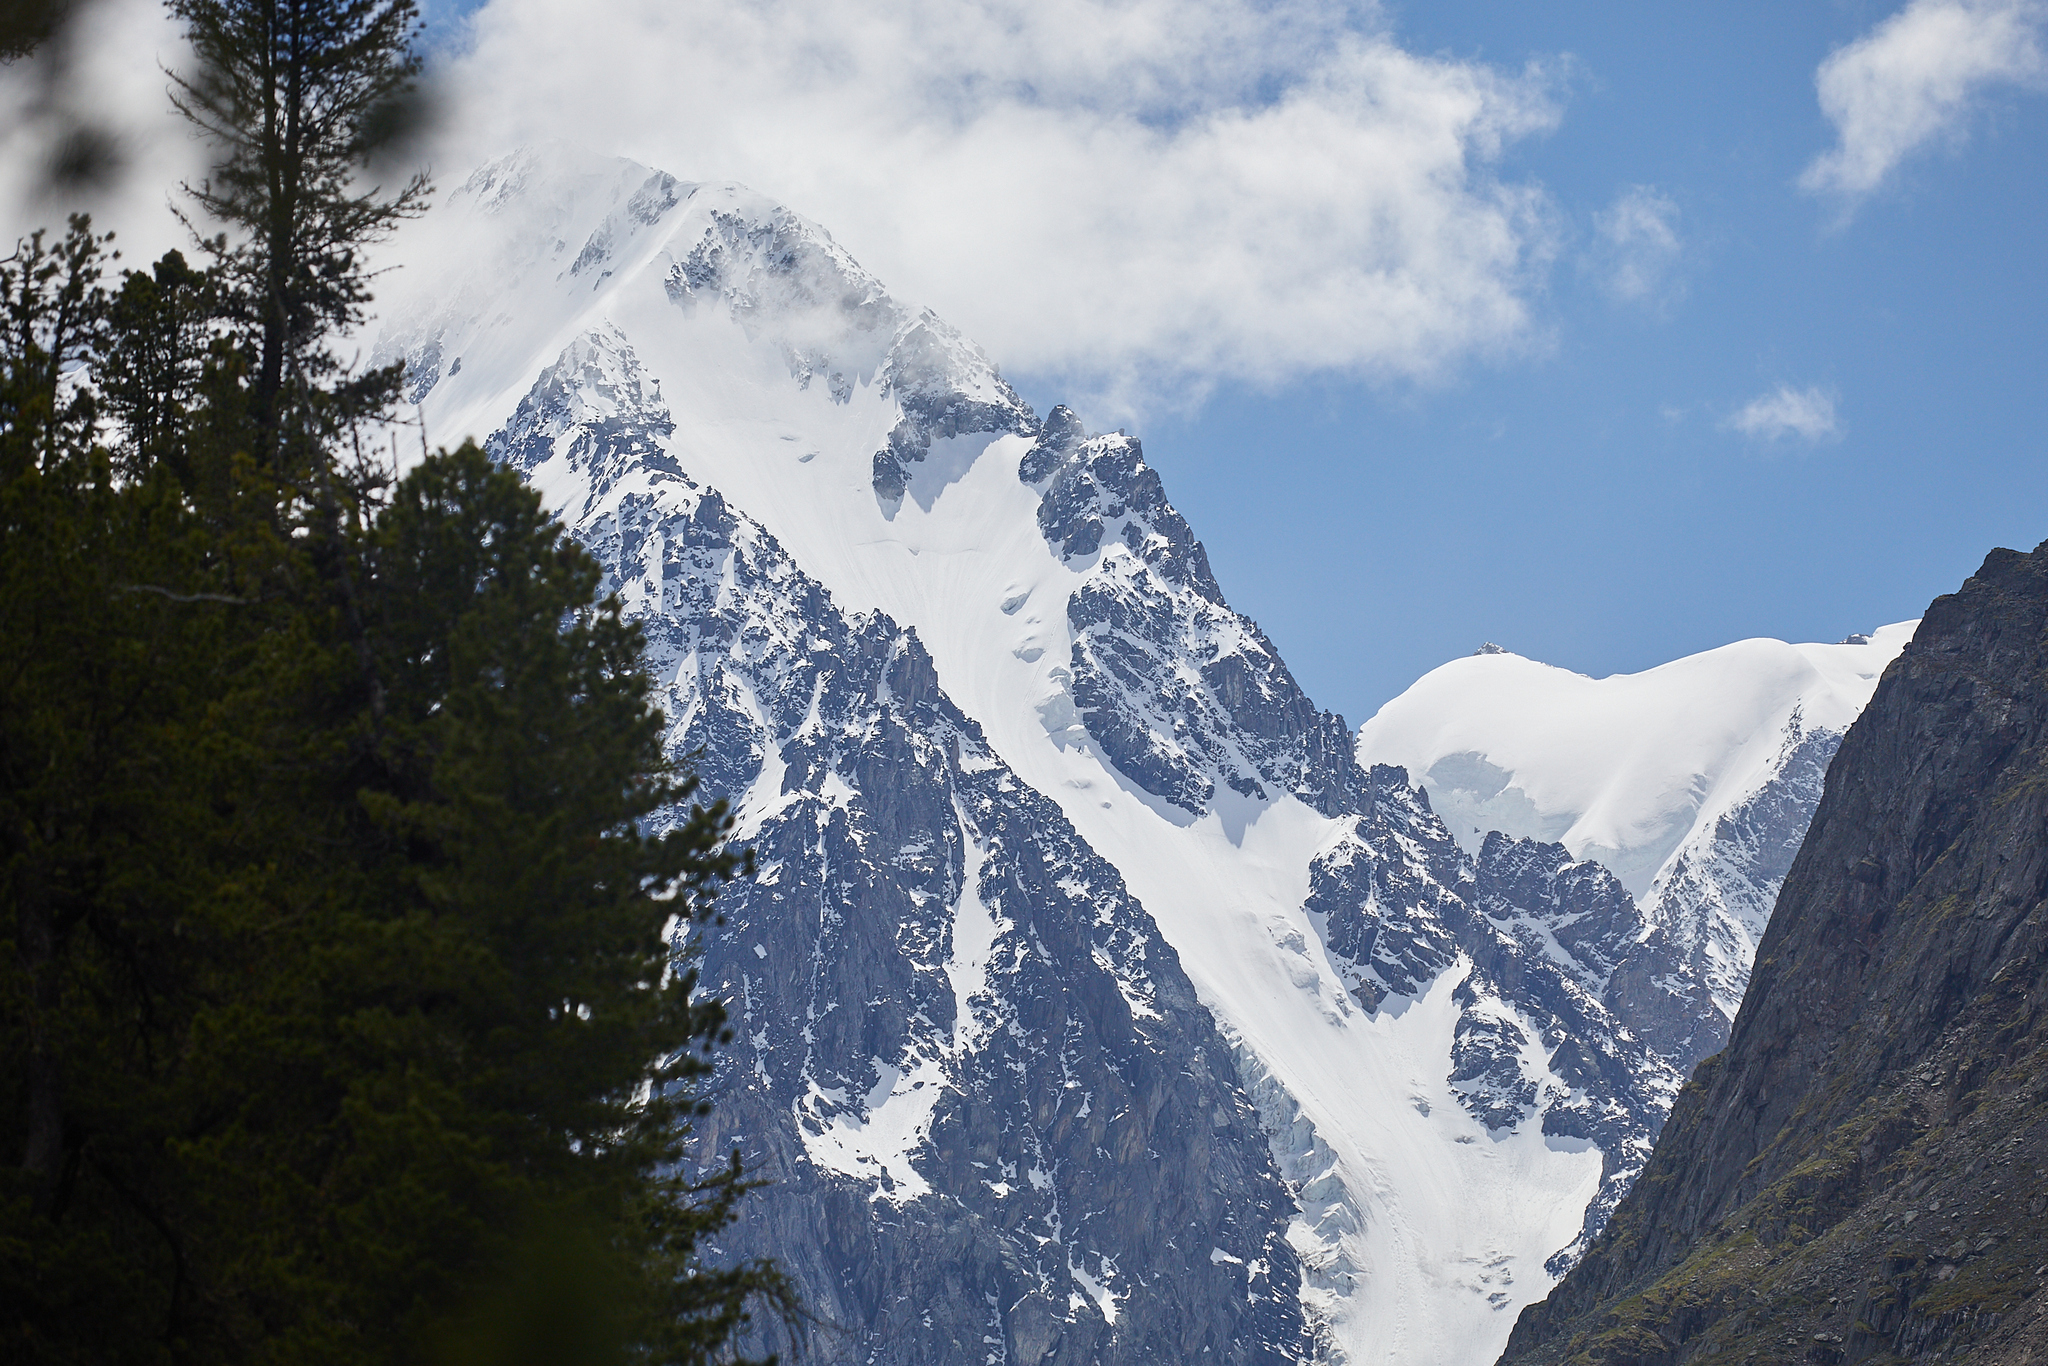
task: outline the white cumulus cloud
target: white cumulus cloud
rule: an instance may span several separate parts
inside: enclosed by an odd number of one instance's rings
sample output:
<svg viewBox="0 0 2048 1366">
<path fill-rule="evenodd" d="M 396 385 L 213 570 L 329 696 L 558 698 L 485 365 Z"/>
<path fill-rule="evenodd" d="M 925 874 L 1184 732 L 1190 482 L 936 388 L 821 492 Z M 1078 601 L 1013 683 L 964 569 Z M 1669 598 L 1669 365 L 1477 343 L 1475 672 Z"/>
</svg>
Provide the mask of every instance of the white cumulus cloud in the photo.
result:
<svg viewBox="0 0 2048 1366">
<path fill-rule="evenodd" d="M 2039 85 L 2048 71 L 2041 37 L 2048 6 L 2043 0 L 1915 0 L 1864 36 L 1828 55 L 1815 76 L 1821 108 L 1837 129 L 1839 144 L 1808 165 L 1799 182 L 1806 190 L 1856 199 L 1875 190 L 1904 158 L 1932 142 L 1961 136 L 1975 102 L 2000 85 Z"/>
<path fill-rule="evenodd" d="M 1725 425 L 1747 436 L 1768 441 L 1795 435 L 1811 443 L 1838 436 L 1840 431 L 1834 398 L 1818 387 L 1795 388 L 1787 384 L 1781 384 L 1774 389 L 1753 399 L 1729 418 Z"/>
<path fill-rule="evenodd" d="M 1424 383 L 1476 357 L 1514 355 L 1546 340 L 1533 311 L 1555 250 L 1557 216 L 1542 187 L 1500 173 L 1502 149 L 1556 125 L 1558 83 L 1543 69 L 1510 70 L 1405 51 L 1372 6 L 1322 0 L 718 0 L 487 0 L 436 50 L 436 91 L 445 122 L 431 155 L 443 190 L 519 144 L 549 140 L 635 158 L 690 180 L 739 180 L 821 223 L 905 300 L 932 306 L 977 340 L 1007 369 L 1059 382 L 1099 420 L 1196 399 L 1220 379 L 1274 385 L 1314 373 Z M 164 71 L 184 55 L 158 0 L 93 0 L 90 41 L 69 85 L 127 151 L 128 179 L 96 197 L 137 258 L 183 240 L 164 205 L 180 179 L 203 175 L 203 149 L 166 109 Z M 52 218 L 51 206 L 28 203 L 47 142 L 31 63 L 0 69 L 0 198 L 17 222 Z M 377 258 L 403 260 L 404 237 Z"/>
<path fill-rule="evenodd" d="M 473 18 L 473 44 L 454 69 L 447 91 L 456 120 L 440 158 L 448 179 L 518 143 L 548 137 L 631 156 L 688 179 L 742 181 L 822 223 L 900 296 L 936 307 L 1011 369 L 1062 379 L 1115 407 L 1179 402 L 1223 377 L 1276 384 L 1312 372 L 1424 380 L 1472 356 L 1523 347 L 1536 334 L 1530 303 L 1552 249 L 1551 211 L 1542 190 L 1495 173 L 1503 145 L 1554 125 L 1553 83 L 1543 74 L 1411 54 L 1355 7 L 1302 0 L 622 0 L 595 9 L 581 0 L 491 0 Z"/>
<path fill-rule="evenodd" d="M 1679 206 L 1669 195 L 1652 186 L 1638 185 L 1622 189 L 1612 204 L 1595 216 L 1594 226 L 1598 241 L 1594 259 L 1603 289 L 1615 300 L 1634 303 L 1656 303 L 1667 299 L 1673 291 L 1672 273 L 1684 249 L 1678 228 Z"/>
</svg>

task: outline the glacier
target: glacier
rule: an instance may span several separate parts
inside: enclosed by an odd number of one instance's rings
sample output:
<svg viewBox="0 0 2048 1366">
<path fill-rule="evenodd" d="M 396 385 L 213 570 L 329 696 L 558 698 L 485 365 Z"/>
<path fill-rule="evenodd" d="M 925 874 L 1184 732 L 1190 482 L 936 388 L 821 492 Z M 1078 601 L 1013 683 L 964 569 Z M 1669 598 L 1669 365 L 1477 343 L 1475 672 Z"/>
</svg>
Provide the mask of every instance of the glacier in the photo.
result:
<svg viewBox="0 0 2048 1366">
<path fill-rule="evenodd" d="M 1358 729 L 1360 761 L 1400 765 L 1414 774 L 1463 846 L 1475 850 L 1491 831 L 1563 844 L 1577 857 L 1611 868 L 1639 901 L 1653 936 L 1691 1001 L 1666 1052 L 1684 1068 L 1719 1049 L 1743 995 L 1757 944 L 1819 798 L 1828 763 L 1885 669 L 1912 637 L 1917 621 L 1904 621 L 1827 645 L 1751 638 L 1635 673 L 1593 679 L 1491 646 L 1430 671 Z"/>
<path fill-rule="evenodd" d="M 424 430 L 443 442 L 471 435 L 524 476 L 606 568 L 606 586 L 643 625 L 675 756 L 734 802 L 760 873 L 728 890 L 703 970 L 735 1021 L 700 1136 L 707 1164 L 734 1148 L 767 1181 L 716 1254 L 778 1258 L 811 1307 L 806 1350 L 831 1362 L 1298 1361 L 1466 1366 L 1496 1357 L 1519 1308 L 1546 1293 L 1628 1188 L 1716 1007 L 1667 923 L 1621 858 L 1525 763 L 1530 819 L 1460 843 L 1472 805 L 1435 770 L 1458 755 L 1508 755 L 1489 739 L 1431 753 L 1425 693 L 1373 733 L 1400 762 L 1307 699 L 1258 625 L 1234 610 L 1136 438 L 1026 406 L 980 349 L 932 313 L 898 301 L 817 224 L 736 184 L 692 184 L 629 161 L 541 146 L 483 167 L 408 234 L 377 355 L 402 360 Z M 1660 864 L 1668 887 L 1707 866 L 1680 858 L 1711 804 L 1699 802 Z M 1807 698 L 1816 735 L 1845 721 Z"/>
</svg>

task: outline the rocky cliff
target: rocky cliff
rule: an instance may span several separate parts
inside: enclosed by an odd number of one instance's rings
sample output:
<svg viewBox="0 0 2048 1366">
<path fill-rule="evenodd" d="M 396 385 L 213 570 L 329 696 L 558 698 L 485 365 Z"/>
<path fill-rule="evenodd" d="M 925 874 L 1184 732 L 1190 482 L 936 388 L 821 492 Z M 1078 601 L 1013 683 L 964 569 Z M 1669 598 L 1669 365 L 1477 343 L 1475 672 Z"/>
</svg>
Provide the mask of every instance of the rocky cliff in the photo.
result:
<svg viewBox="0 0 2048 1366">
<path fill-rule="evenodd" d="M 1619 881 L 1556 844 L 1503 838 L 1463 850 L 1401 768 L 1359 764 L 1344 719 L 1313 705 L 1258 624 L 1234 609 L 1135 436 L 1091 432 L 1064 407 L 1038 417 L 974 345 L 929 312 L 898 303 L 821 228 L 737 185 L 688 185 L 647 167 L 534 150 L 478 171 L 426 224 L 446 237 L 381 352 L 403 360 L 432 433 L 483 433 L 492 456 L 523 474 L 608 570 L 607 588 L 644 627 L 674 750 L 734 805 L 761 872 L 721 900 L 726 923 L 705 942 L 704 979 L 736 1018 L 701 1133 L 707 1161 L 736 1150 L 766 1180 L 720 1251 L 777 1258 L 813 1309 L 805 1355 L 832 1364 L 1331 1361 L 1463 1366 L 1495 1355 L 1516 1313 L 1577 1256 L 1643 1163 L 1681 1075 L 1647 1038 L 1690 999 L 1636 951 L 1646 925 Z"/>
<path fill-rule="evenodd" d="M 1501 1361 L 1508 1366 L 1567 1361 L 1619 1365 L 1968 1360 L 2011 1366 L 2048 1358 L 2048 957 L 2048 544 L 2027 555 L 1998 549 L 1957 593 L 1938 599 L 1839 748 L 1810 832 L 1787 875 L 1726 1050 L 1703 1064 L 1678 1099 L 1648 1167 L 1579 1266 L 1542 1302 L 1524 1310 Z"/>
<path fill-rule="evenodd" d="M 1607 988 L 1606 1004 L 1681 1074 L 1722 1048 L 1745 988 L 1755 949 L 1821 794 L 1823 776 L 1844 733 L 1917 625 L 1909 620 L 1827 645 L 1755 638 L 1712 649 L 1635 673 L 1594 678 L 1520 656 L 1494 644 L 1431 671 L 1359 728 L 1358 751 L 1362 762 L 1406 767 L 1461 845 L 1479 857 L 1488 831 L 1554 842 L 1612 872 L 1640 905 L 1648 934 Z"/>
</svg>

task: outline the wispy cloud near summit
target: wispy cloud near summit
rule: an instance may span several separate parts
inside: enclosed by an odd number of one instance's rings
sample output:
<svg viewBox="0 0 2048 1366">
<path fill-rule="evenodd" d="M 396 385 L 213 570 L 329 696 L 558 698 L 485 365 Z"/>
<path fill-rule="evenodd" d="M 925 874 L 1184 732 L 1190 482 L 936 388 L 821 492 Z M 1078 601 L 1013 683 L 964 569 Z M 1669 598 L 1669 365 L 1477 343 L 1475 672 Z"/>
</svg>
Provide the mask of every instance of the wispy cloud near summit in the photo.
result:
<svg viewBox="0 0 2048 1366">
<path fill-rule="evenodd" d="M 691 179 L 738 179 L 825 224 L 900 295 L 934 305 L 1013 369 L 1066 378 L 1134 406 L 1173 401 L 1224 377 L 1276 384 L 1311 372 L 1426 380 L 1473 355 L 1519 346 L 1532 334 L 1531 298 L 1552 247 L 1551 212 L 1539 188 L 1502 181 L 1493 168 L 1505 143 L 1550 128 L 1558 115 L 1546 75 L 1411 54 L 1356 10 L 1284 0 L 842 0 L 838 3 L 621 0 L 596 12 L 578 0 L 492 0 L 472 16 L 474 43 L 452 72 L 456 134 L 441 160 L 448 171 L 543 137 L 617 150 Z"/>
</svg>

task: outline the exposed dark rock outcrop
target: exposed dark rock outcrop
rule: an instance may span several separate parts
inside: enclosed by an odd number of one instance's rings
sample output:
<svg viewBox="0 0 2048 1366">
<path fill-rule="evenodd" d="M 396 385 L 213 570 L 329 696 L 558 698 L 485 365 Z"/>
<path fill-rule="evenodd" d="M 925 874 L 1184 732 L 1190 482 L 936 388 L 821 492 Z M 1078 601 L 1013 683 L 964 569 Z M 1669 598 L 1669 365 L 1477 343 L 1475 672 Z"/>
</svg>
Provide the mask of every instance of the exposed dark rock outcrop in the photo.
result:
<svg viewBox="0 0 2048 1366">
<path fill-rule="evenodd" d="M 758 875 L 730 886 L 704 942 L 703 978 L 735 1029 L 696 1132 L 707 1169 L 736 1149 L 767 1187 L 749 1197 L 712 1257 L 772 1256 L 796 1283 L 808 1316 L 799 1345 L 807 1361 L 933 1366 L 993 1359 L 1009 1363 L 1194 1361 L 1279 1366 L 1311 1357 L 1296 1254 L 1286 1236 L 1295 1208 L 1223 1038 L 1153 919 L 1050 801 L 1019 781 L 947 696 L 919 639 L 881 613 L 849 614 L 757 523 L 647 446 L 671 419 L 623 340 L 593 332 L 547 370 L 489 450 L 518 469 L 580 479 L 594 492 L 568 508 L 576 531 L 646 634 L 645 667 L 663 683 L 670 752 L 720 794 L 744 795 Z M 742 1344 L 756 1354 L 789 1347 L 771 1325 Z"/>
<path fill-rule="evenodd" d="M 1204 811 L 1221 784 L 1260 802 L 1290 792 L 1328 816 L 1355 808 L 1366 788 L 1345 721 L 1334 713 L 1319 711 L 1300 688 L 1264 632 L 1226 604 L 1199 539 L 1169 502 L 1137 439 L 1118 433 L 1089 436 L 1068 408 L 1055 407 L 1020 466 L 1020 479 L 1042 491 L 1038 520 L 1049 546 L 1074 568 L 1094 570 L 1069 601 L 1072 698 L 1084 725 L 1109 758 L 1131 781 L 1192 815 Z M 1121 542 L 1129 556 L 1104 556 L 1103 546 Z"/>
<path fill-rule="evenodd" d="M 736 805 L 759 875 L 727 890 L 701 966 L 735 1026 L 697 1131 L 707 1163 L 737 1148 L 764 1179 L 712 1255 L 776 1257 L 813 1311 L 803 1354 L 834 1366 L 1366 1360 L 1404 1351 L 1380 1330 L 1390 1313 L 1461 1359 L 1486 1356 L 1535 1279 L 1575 1260 L 1640 1168 L 1681 1078 L 1648 1027 L 1671 974 L 1642 960 L 1646 921 L 1611 875 L 1554 844 L 1505 840 L 1463 850 L 1403 769 L 1361 765 L 1344 719 L 1313 705 L 1257 624 L 1228 605 L 1199 542 L 1131 436 L 1090 433 L 1064 408 L 1040 421 L 976 347 L 930 314 L 900 306 L 822 230 L 736 186 L 694 186 L 611 161 L 552 183 L 546 157 L 523 156 L 471 179 L 464 241 L 481 263 L 390 352 L 437 411 L 506 415 L 486 448 L 542 489 L 643 629 L 675 756 Z M 1547 1176 L 1478 1212 L 1459 1198 L 1505 1161 Z M 1352 1042 L 1407 1052 L 1411 1068 L 1351 1067 Z M 1180 840 L 1186 868 L 1163 870 L 1133 828 Z M 1594 1145 L 1602 1174 L 1575 1239 L 1561 1249 L 1583 1187 Z M 965 530 L 980 567 L 935 549 Z M 1378 1147 L 1382 1101 L 1399 1124 L 1398 1144 Z"/>
<path fill-rule="evenodd" d="M 1998 549 L 1957 593 L 1938 599 L 1835 756 L 1812 828 L 1789 872 L 1725 1052 L 1703 1063 L 1678 1100 L 1649 1165 L 1579 1267 L 1517 1323 L 1503 1366 L 1564 1362 L 1628 1366 L 1735 1363 L 1968 1360 L 2002 1366 L 2048 1359 L 2048 959 L 2048 544 L 2029 555 Z"/>
</svg>

